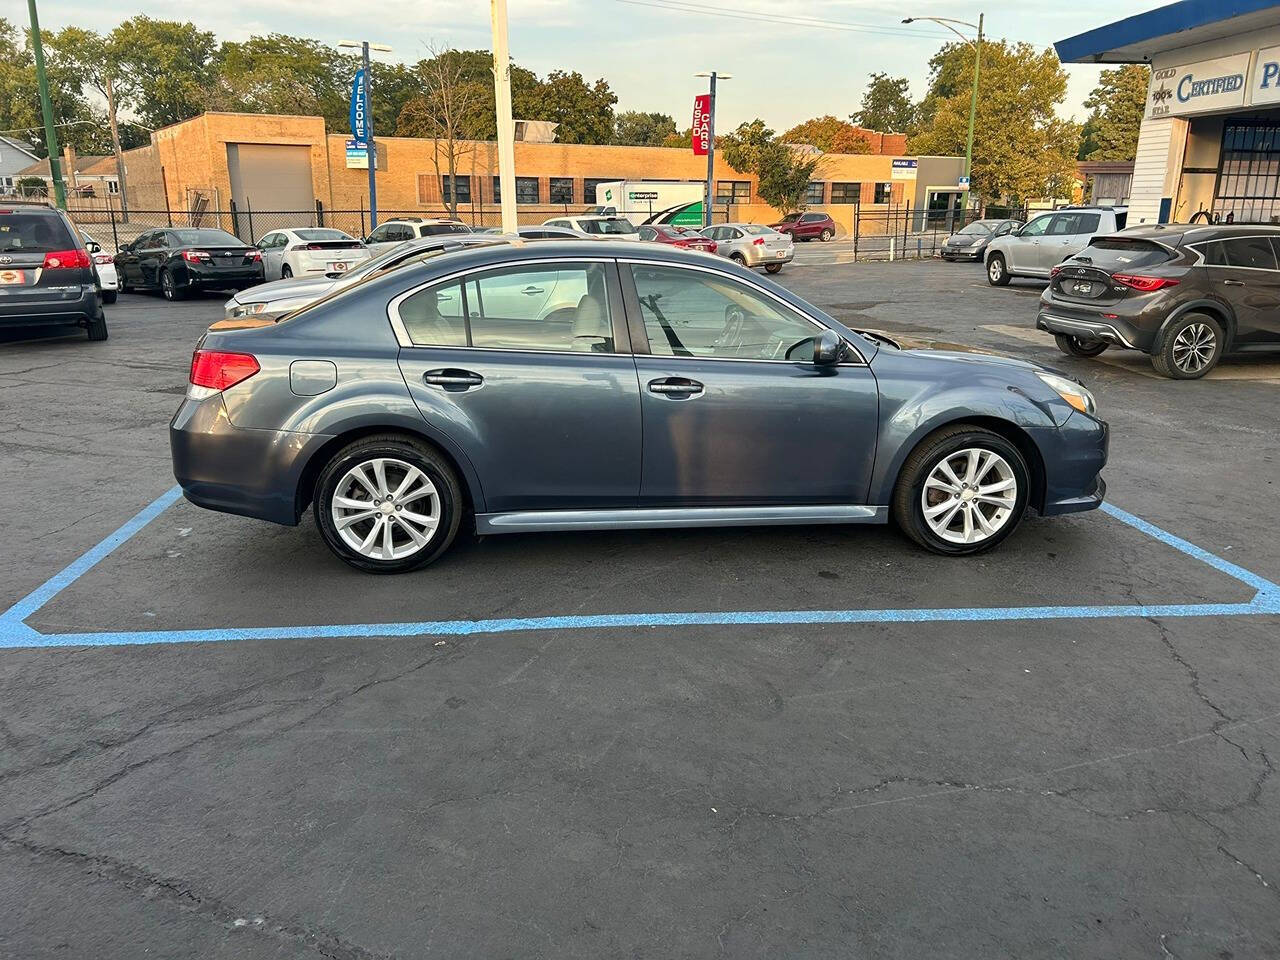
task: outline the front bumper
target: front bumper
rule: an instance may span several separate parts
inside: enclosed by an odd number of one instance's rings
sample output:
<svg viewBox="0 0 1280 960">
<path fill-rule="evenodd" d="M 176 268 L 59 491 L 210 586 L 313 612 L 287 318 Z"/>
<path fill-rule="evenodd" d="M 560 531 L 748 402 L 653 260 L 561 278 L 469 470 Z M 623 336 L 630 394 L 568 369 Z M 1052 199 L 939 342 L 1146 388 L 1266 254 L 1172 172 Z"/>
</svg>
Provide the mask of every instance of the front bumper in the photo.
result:
<svg viewBox="0 0 1280 960">
<path fill-rule="evenodd" d="M 1106 486 L 1101 474 L 1109 455 L 1109 425 L 1104 421 L 1077 412 L 1068 417 L 1059 430 L 1059 442 L 1048 451 L 1041 447 L 1046 460 L 1046 484 L 1044 504 L 1041 515 L 1051 516 L 1086 511 L 1099 507 L 1105 498 Z"/>
<path fill-rule="evenodd" d="M 983 251 L 981 248 L 948 246 L 944 244 L 941 248 L 940 254 L 943 259 L 950 260 L 968 260 L 977 261 L 981 259 Z"/>
<path fill-rule="evenodd" d="M 90 285 L 82 285 L 64 290 L 57 298 L 52 296 L 35 299 L 29 295 L 17 296 L 0 294 L 0 326 L 62 325 L 88 322 L 99 317 L 102 309 L 97 287 Z"/>
<path fill-rule="evenodd" d="M 297 492 L 305 465 L 330 437 L 282 431 L 237 428 L 231 423 L 220 394 L 201 400 L 185 398 L 170 423 L 170 442 L 174 474 L 188 501 L 209 509 L 289 525 L 297 525 L 302 504 Z"/>
</svg>

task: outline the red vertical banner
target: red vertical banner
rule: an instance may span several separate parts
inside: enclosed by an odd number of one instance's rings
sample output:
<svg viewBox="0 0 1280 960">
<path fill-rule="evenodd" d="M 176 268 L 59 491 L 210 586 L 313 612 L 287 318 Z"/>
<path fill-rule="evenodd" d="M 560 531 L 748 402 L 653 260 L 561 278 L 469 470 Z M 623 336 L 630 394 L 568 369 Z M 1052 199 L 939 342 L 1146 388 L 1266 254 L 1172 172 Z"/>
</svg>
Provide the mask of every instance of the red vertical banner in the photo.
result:
<svg viewBox="0 0 1280 960">
<path fill-rule="evenodd" d="M 706 156 L 709 150 L 710 112 L 710 94 L 695 95 L 694 102 L 692 128 L 692 145 L 693 153 L 698 156 Z"/>
</svg>

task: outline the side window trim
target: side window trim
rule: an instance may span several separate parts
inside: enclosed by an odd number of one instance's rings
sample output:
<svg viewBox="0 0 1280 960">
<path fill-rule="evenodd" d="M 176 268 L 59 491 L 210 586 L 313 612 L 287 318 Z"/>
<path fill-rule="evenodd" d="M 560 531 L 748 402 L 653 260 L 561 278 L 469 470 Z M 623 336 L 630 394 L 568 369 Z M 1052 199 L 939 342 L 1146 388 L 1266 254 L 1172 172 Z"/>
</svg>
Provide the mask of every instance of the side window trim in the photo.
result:
<svg viewBox="0 0 1280 960">
<path fill-rule="evenodd" d="M 1256 234 L 1252 235 L 1227 236 L 1208 239 L 1185 245 L 1199 256 L 1198 266 L 1236 270 L 1254 270 L 1266 272 L 1277 272 L 1280 268 L 1280 234 Z M 1277 258 L 1277 268 L 1238 266 L 1227 263 L 1216 263 L 1210 261 L 1209 248 L 1211 244 L 1222 244 L 1225 253 L 1225 243 L 1230 240 L 1258 239 L 1266 239 L 1270 241 L 1273 251 Z"/>
<path fill-rule="evenodd" d="M 624 292 L 627 317 L 634 353 L 638 355 L 652 354 L 632 271 L 633 266 L 651 266 L 709 274 L 723 281 L 743 287 L 759 297 L 772 300 L 809 323 L 821 331 L 832 330 L 826 324 L 765 288 L 738 277 L 728 275 L 716 269 L 706 266 L 637 259 L 618 259 L 618 264 Z M 794 364 L 799 361 L 782 359 L 721 357 L 704 355 L 690 357 L 662 354 L 664 360 L 682 361 L 687 360 L 753 363 Z M 868 366 L 868 362 L 857 345 L 842 337 L 857 359 L 845 360 L 838 365 L 847 366 Z"/>
<path fill-rule="evenodd" d="M 630 355 L 636 341 L 627 324 L 628 314 L 620 285 L 622 276 L 629 276 L 629 271 L 620 272 L 617 261 L 611 258 L 586 256 L 559 260 L 525 260 L 494 265 L 477 272 L 466 270 L 426 281 L 396 295 L 387 305 L 388 318 L 399 346 L 405 349 L 431 349 L 474 350 L 552 355 L 609 357 Z M 517 267 L 543 268 L 562 267 L 566 264 L 603 264 L 605 273 L 606 293 L 614 338 L 614 348 L 612 352 L 587 354 L 577 351 L 511 347 L 473 347 L 467 298 L 470 285 L 489 273 Z M 461 291 L 466 341 L 465 345 L 440 346 L 414 343 L 399 313 L 400 304 L 412 296 L 425 290 L 445 287 L 456 283 Z"/>
</svg>

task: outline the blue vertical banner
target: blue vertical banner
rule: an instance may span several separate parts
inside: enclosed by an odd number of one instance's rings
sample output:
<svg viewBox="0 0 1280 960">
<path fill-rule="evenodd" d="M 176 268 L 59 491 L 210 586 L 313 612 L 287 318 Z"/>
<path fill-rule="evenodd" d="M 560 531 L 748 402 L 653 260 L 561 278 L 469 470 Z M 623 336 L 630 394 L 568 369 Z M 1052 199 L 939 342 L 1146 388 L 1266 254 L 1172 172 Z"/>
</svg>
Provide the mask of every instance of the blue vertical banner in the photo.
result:
<svg viewBox="0 0 1280 960">
<path fill-rule="evenodd" d="M 352 135 L 359 145 L 365 146 L 368 135 L 368 95 L 364 69 L 359 69 L 355 74 L 352 84 L 350 107 L 350 127 Z"/>
</svg>

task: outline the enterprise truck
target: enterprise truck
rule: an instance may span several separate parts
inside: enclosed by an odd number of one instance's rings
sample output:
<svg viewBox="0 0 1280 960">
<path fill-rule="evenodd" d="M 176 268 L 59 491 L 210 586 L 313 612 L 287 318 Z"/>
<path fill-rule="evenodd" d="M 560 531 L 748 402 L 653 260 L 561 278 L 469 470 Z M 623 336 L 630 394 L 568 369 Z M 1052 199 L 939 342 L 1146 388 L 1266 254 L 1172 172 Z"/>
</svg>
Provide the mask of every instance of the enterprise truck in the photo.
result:
<svg viewBox="0 0 1280 960">
<path fill-rule="evenodd" d="M 620 180 L 598 184 L 596 188 L 596 206 L 589 212 L 622 217 L 637 225 L 648 223 L 664 223 L 701 228 L 703 220 L 702 206 L 705 187 L 704 182 L 670 181 L 650 181 Z"/>
</svg>

